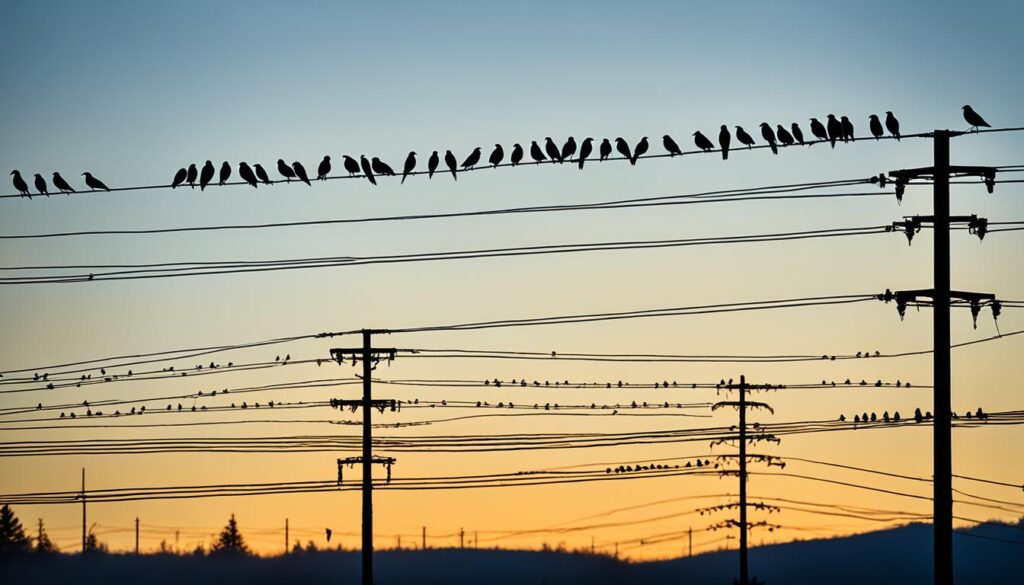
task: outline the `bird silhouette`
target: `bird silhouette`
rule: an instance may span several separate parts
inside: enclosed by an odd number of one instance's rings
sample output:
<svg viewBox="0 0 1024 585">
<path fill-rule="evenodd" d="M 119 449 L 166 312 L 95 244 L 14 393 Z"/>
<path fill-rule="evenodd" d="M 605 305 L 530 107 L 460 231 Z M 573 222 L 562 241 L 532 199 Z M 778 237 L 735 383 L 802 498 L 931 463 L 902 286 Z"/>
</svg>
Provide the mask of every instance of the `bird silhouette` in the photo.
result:
<svg viewBox="0 0 1024 585">
<path fill-rule="evenodd" d="M 489 156 L 488 162 L 493 167 L 497 167 L 502 161 L 504 157 L 504 152 L 502 146 L 499 144 L 495 144 L 495 147 L 492 152 Z"/>
<path fill-rule="evenodd" d="M 816 118 L 810 118 L 810 125 L 811 131 L 815 138 L 822 141 L 829 141 L 829 136 L 824 125 Z"/>
<path fill-rule="evenodd" d="M 609 139 L 605 138 L 602 142 L 600 146 L 599 153 L 599 161 L 605 161 L 609 157 L 612 151 L 612 147 Z"/>
<path fill-rule="evenodd" d="M 202 169 L 200 176 L 200 185 L 201 191 L 204 191 L 206 186 L 208 185 L 213 178 L 215 173 L 215 168 L 211 160 L 207 160 Z"/>
<path fill-rule="evenodd" d="M 343 155 L 343 165 L 346 171 L 352 176 L 359 174 L 361 169 L 358 161 L 351 157 L 347 155 Z"/>
<path fill-rule="evenodd" d="M 327 542 L 330 542 L 332 534 L 332 530 L 330 528 L 326 528 L 325 530 L 326 534 L 326 538 Z"/>
<path fill-rule="evenodd" d="M 269 178 L 267 171 L 263 168 L 261 164 L 257 163 L 254 166 L 255 173 L 259 180 L 268 185 L 272 184 Z"/>
<path fill-rule="evenodd" d="M 544 154 L 539 146 L 536 141 L 531 141 L 530 155 L 533 160 L 538 163 L 542 162 L 546 160 Z"/>
<path fill-rule="evenodd" d="M 416 158 L 416 152 L 410 152 L 407 157 L 404 163 L 402 176 L 400 184 L 404 184 L 406 178 L 415 168 L 417 163 Z"/>
<path fill-rule="evenodd" d="M 580 145 L 578 163 L 578 168 L 582 171 L 586 159 L 593 153 L 593 138 L 587 136 Z"/>
<path fill-rule="evenodd" d="M 185 182 L 187 177 L 187 170 L 184 168 L 180 168 L 176 173 L 172 181 L 172 189 L 175 188 Z"/>
<path fill-rule="evenodd" d="M 681 155 L 682 153 L 681 149 L 675 141 L 671 136 L 666 134 L 667 135 L 663 135 L 663 146 L 668 153 L 672 156 Z"/>
<path fill-rule="evenodd" d="M 740 126 L 735 126 L 737 140 L 742 144 L 747 146 L 749 150 L 755 143 L 754 139 Z"/>
<path fill-rule="evenodd" d="M 725 124 L 720 125 L 719 139 L 719 143 L 721 150 L 722 159 L 727 160 L 731 141 L 731 137 L 728 128 Z"/>
<path fill-rule="evenodd" d="M 564 162 L 566 159 L 571 160 L 572 156 L 576 154 L 577 150 L 577 144 L 574 137 L 570 136 L 562 147 L 560 154 L 560 162 Z"/>
<path fill-rule="evenodd" d="M 694 141 L 697 147 L 701 150 L 705 152 L 709 152 L 714 149 L 714 144 L 705 136 L 699 131 L 693 133 Z"/>
<path fill-rule="evenodd" d="M 371 162 L 371 167 L 374 172 L 381 176 L 395 176 L 395 172 L 392 168 L 377 157 L 372 157 Z"/>
<path fill-rule="evenodd" d="M 62 176 L 58 172 L 54 172 L 52 175 L 53 182 L 56 188 L 57 188 L 63 193 L 71 193 L 75 192 L 74 190 Z"/>
<path fill-rule="evenodd" d="M 294 170 L 290 166 L 285 163 L 283 159 L 278 159 L 277 164 L 277 168 L 279 173 L 289 182 L 296 176 Z"/>
<path fill-rule="evenodd" d="M 220 186 L 224 186 L 231 176 L 232 172 L 232 168 L 228 161 L 224 161 L 220 169 L 218 185 Z"/>
<path fill-rule="evenodd" d="M 618 136 L 615 141 L 616 150 L 625 158 L 630 161 L 631 165 L 633 164 L 632 154 L 631 153 L 628 145 L 625 140 Z"/>
<path fill-rule="evenodd" d="M 871 114 L 869 117 L 869 129 L 873 137 L 878 141 L 883 135 L 884 131 L 881 122 L 879 118 L 876 114 Z"/>
<path fill-rule="evenodd" d="M 450 150 L 446 150 L 444 161 L 453 176 L 453 180 L 457 180 L 457 161 L 454 155 Z"/>
<path fill-rule="evenodd" d="M 965 105 L 962 107 L 964 120 L 970 125 L 970 129 L 976 131 L 980 129 L 980 127 L 992 127 L 969 105 Z"/>
<path fill-rule="evenodd" d="M 631 159 L 631 165 L 635 165 L 636 161 L 644 154 L 649 150 L 648 138 L 645 136 L 640 140 L 634 148 L 633 155 Z"/>
<path fill-rule="evenodd" d="M 760 124 L 762 136 L 768 143 L 774 155 L 778 155 L 778 150 L 774 133 L 771 127 L 768 123 L 764 122 Z"/>
<path fill-rule="evenodd" d="M 258 187 L 257 179 L 253 171 L 246 162 L 239 162 L 239 174 L 244 181 L 255 188 Z"/>
<path fill-rule="evenodd" d="M 791 146 L 795 144 L 795 140 L 791 134 L 780 124 L 777 124 L 776 131 L 778 141 L 782 144 L 786 146 Z"/>
<path fill-rule="evenodd" d="M 305 169 L 301 163 L 295 160 L 292 164 L 292 168 L 295 174 L 303 183 L 307 184 L 307 186 L 311 186 L 311 183 L 309 179 Z"/>
<path fill-rule="evenodd" d="M 110 191 L 110 190 L 103 182 L 96 178 L 89 172 L 85 172 L 81 174 L 85 177 L 85 182 L 88 187 L 93 190 L 97 190 Z"/>
<path fill-rule="evenodd" d="M 364 155 L 360 155 L 360 166 L 362 171 L 364 175 L 371 184 L 377 185 L 377 183 L 372 170 L 370 161 Z"/>
<path fill-rule="evenodd" d="M 854 132 L 854 127 L 852 123 L 847 116 L 842 116 L 840 119 L 842 130 L 842 137 L 844 142 L 849 142 L 855 139 Z"/>
<path fill-rule="evenodd" d="M 511 154 L 510 161 L 512 166 L 517 166 L 522 160 L 524 156 L 524 149 L 519 143 L 515 143 Z"/>
<path fill-rule="evenodd" d="M 886 111 L 885 127 L 896 140 L 899 141 L 901 137 L 900 132 L 900 125 L 898 120 L 891 111 Z"/>
<path fill-rule="evenodd" d="M 551 161 L 564 162 L 561 158 L 560 151 L 557 146 L 554 142 L 550 137 L 545 137 L 545 149 L 546 153 L 551 160 Z"/>
<path fill-rule="evenodd" d="M 827 137 L 833 149 L 837 141 L 843 138 L 843 130 L 842 123 L 836 118 L 834 114 L 829 114 L 827 118 Z"/>
<path fill-rule="evenodd" d="M 481 147 L 476 147 L 467 157 L 462 163 L 461 168 L 464 170 L 472 168 L 479 163 L 482 155 L 481 151 Z"/>
<path fill-rule="evenodd" d="M 331 158 L 329 155 L 325 155 L 322 160 L 319 164 L 317 170 L 317 180 L 326 180 L 327 177 L 331 170 Z"/>
<path fill-rule="evenodd" d="M 198 177 L 198 171 L 196 165 L 193 163 L 188 167 L 187 172 L 187 178 L 186 180 L 191 188 L 194 188 L 196 181 Z"/>
<path fill-rule="evenodd" d="M 438 153 L 438 151 L 434 150 L 429 158 L 428 163 L 428 179 L 431 178 L 438 167 L 440 160 Z"/>
<path fill-rule="evenodd" d="M 791 124 L 791 132 L 795 139 L 800 145 L 804 145 L 805 141 L 802 130 L 796 122 Z"/>
<path fill-rule="evenodd" d="M 34 176 L 34 185 L 37 191 L 41 194 L 48 196 L 48 191 L 47 184 L 45 180 L 40 174 L 36 173 Z"/>
</svg>

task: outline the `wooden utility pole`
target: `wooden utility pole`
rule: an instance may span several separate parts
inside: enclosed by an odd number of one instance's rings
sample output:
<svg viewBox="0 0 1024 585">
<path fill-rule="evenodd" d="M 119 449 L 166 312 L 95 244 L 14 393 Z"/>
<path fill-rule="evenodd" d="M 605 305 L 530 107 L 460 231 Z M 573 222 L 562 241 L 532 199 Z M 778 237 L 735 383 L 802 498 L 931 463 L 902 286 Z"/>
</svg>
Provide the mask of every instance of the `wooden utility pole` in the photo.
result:
<svg viewBox="0 0 1024 585">
<path fill-rule="evenodd" d="M 287 517 L 285 520 L 285 541 L 284 554 L 288 555 L 289 551 L 289 520 Z"/>
<path fill-rule="evenodd" d="M 139 519 L 137 516 L 135 519 L 135 556 L 139 555 Z"/>
<path fill-rule="evenodd" d="M 81 476 L 81 486 L 82 514 L 82 533 L 81 537 L 82 541 L 82 552 L 85 553 L 87 549 L 87 529 L 86 524 L 87 520 L 86 503 L 85 478 L 85 469 L 83 466 Z"/>
</svg>

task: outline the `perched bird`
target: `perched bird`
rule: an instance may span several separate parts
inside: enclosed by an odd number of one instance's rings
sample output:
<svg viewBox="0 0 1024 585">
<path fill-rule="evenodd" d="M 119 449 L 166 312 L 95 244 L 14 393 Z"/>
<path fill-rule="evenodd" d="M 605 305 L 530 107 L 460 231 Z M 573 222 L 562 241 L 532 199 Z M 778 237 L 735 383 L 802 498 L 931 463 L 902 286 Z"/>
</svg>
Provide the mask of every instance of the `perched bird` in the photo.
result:
<svg viewBox="0 0 1024 585">
<path fill-rule="evenodd" d="M 754 139 L 740 126 L 735 126 L 736 134 L 737 139 L 740 143 L 746 145 L 750 149 L 755 143 Z"/>
<path fill-rule="evenodd" d="M 242 179 L 247 183 L 256 188 L 258 187 L 257 179 L 255 175 L 249 165 L 245 162 L 239 162 L 239 173 Z"/>
<path fill-rule="evenodd" d="M 312 186 L 304 167 L 300 162 L 294 161 L 292 164 L 292 168 L 295 174 L 301 181 L 309 186 Z"/>
<path fill-rule="evenodd" d="M 196 179 L 198 178 L 198 171 L 196 165 L 193 163 L 188 167 L 187 172 L 187 178 L 186 180 L 190 186 L 190 188 L 194 188 Z"/>
<path fill-rule="evenodd" d="M 331 159 L 329 155 L 325 155 L 320 163 L 319 163 L 317 171 L 317 180 L 326 180 L 327 177 L 331 170 Z"/>
<path fill-rule="evenodd" d="M 875 137 L 877 141 L 882 137 L 884 132 L 883 129 L 882 124 L 878 116 L 872 113 L 869 117 L 869 129 L 873 137 Z"/>
<path fill-rule="evenodd" d="M 900 139 L 900 125 L 898 120 L 890 110 L 886 112 L 885 127 L 898 142 Z"/>
<path fill-rule="evenodd" d="M 381 176 L 395 176 L 395 172 L 392 168 L 377 157 L 372 157 L 371 162 L 371 167 L 374 172 Z"/>
<path fill-rule="evenodd" d="M 545 150 L 547 155 L 553 162 L 556 161 L 560 163 L 564 162 L 561 158 L 560 151 L 557 146 L 550 137 L 545 137 Z"/>
<path fill-rule="evenodd" d="M 695 145 L 701 150 L 705 152 L 709 152 L 714 149 L 714 144 L 705 136 L 699 131 L 698 131 L 693 134 Z"/>
<path fill-rule="evenodd" d="M 791 134 L 780 124 L 777 124 L 776 132 L 779 142 L 786 146 L 790 146 L 795 144 L 795 140 Z"/>
<path fill-rule="evenodd" d="M 465 170 L 472 168 L 477 164 L 478 164 L 481 158 L 481 147 L 476 147 L 466 159 L 462 162 L 461 168 Z"/>
<path fill-rule="evenodd" d="M 232 172 L 232 168 L 230 164 L 226 161 L 224 161 L 220 169 L 219 176 L 219 180 L 218 185 L 223 186 L 230 179 Z"/>
<path fill-rule="evenodd" d="M 728 128 L 725 124 L 720 125 L 719 139 L 719 143 L 723 160 L 727 160 L 731 141 L 731 137 Z"/>
<path fill-rule="evenodd" d="M 633 164 L 632 160 L 632 155 L 630 151 L 629 147 L 625 140 L 618 136 L 615 141 L 616 150 L 623 156 Z"/>
<path fill-rule="evenodd" d="M 636 161 L 644 154 L 649 150 L 648 138 L 645 136 L 640 140 L 634 148 L 633 155 L 631 161 L 631 165 L 635 165 Z"/>
<path fill-rule="evenodd" d="M 681 155 L 682 153 L 681 149 L 671 136 L 667 134 L 663 136 L 663 146 L 668 153 L 672 156 Z"/>
<path fill-rule="evenodd" d="M 277 164 L 277 168 L 279 173 L 289 182 L 296 176 L 294 170 L 281 159 L 278 159 Z"/>
<path fill-rule="evenodd" d="M 410 152 L 407 157 L 404 163 L 402 176 L 401 183 L 405 183 L 404 182 L 406 178 L 415 168 L 417 163 L 416 158 L 416 152 Z"/>
<path fill-rule="evenodd" d="M 791 123 L 791 128 L 792 134 L 797 142 L 801 145 L 805 145 L 805 140 L 802 131 L 797 123 Z"/>
<path fill-rule="evenodd" d="M 578 163 L 578 168 L 582 170 L 586 159 L 593 153 L 593 138 L 587 136 L 580 145 Z"/>
<path fill-rule="evenodd" d="M 969 105 L 965 105 L 962 107 L 964 120 L 970 125 L 971 129 L 976 131 L 981 127 L 992 127 Z"/>
<path fill-rule="evenodd" d="M 184 168 L 180 168 L 176 173 L 172 181 L 172 189 L 175 188 L 185 182 L 187 177 L 187 170 Z"/>
<path fill-rule="evenodd" d="M 843 138 L 843 130 L 842 123 L 836 118 L 834 114 L 829 114 L 827 118 L 827 137 L 833 149 L 837 141 Z"/>
<path fill-rule="evenodd" d="M 545 161 L 546 159 L 542 151 L 536 141 L 531 141 L 530 154 L 531 158 L 538 163 Z"/>
<path fill-rule="evenodd" d="M 352 176 L 359 174 L 361 169 L 359 163 L 353 158 L 347 155 L 343 155 L 343 165 L 346 171 Z"/>
<path fill-rule="evenodd" d="M 457 175 L 456 171 L 457 161 L 454 155 L 450 150 L 446 150 L 446 153 L 444 157 L 444 161 L 453 176 L 453 180 L 457 180 Z"/>
<path fill-rule="evenodd" d="M 88 187 L 93 190 L 99 190 L 108 191 L 110 190 L 103 182 L 96 178 L 89 172 L 85 172 L 81 174 L 85 177 L 85 182 Z"/>
<path fill-rule="evenodd" d="M 776 142 L 776 138 L 772 129 L 768 123 L 764 122 L 760 124 L 762 136 L 768 143 L 774 155 L 778 155 L 778 151 Z"/>
<path fill-rule="evenodd" d="M 371 184 L 376 185 L 377 183 L 372 170 L 370 161 L 364 155 L 360 155 L 360 166 L 363 173 L 367 179 Z"/>
<path fill-rule="evenodd" d="M 48 196 L 48 191 L 47 184 L 45 180 L 40 174 L 36 173 L 34 176 L 34 185 L 37 191 L 41 194 Z"/>
<path fill-rule="evenodd" d="M 848 142 L 854 140 L 854 128 L 852 123 L 847 116 L 841 116 L 840 121 L 842 128 L 842 137 L 844 142 Z"/>
<path fill-rule="evenodd" d="M 491 167 L 497 167 L 502 161 L 504 157 L 504 152 L 502 146 L 499 144 L 495 144 L 495 148 L 489 156 L 488 162 L 493 166 Z"/>
<path fill-rule="evenodd" d="M 269 178 L 268 174 L 261 164 L 257 163 L 254 166 L 255 173 L 259 180 L 266 184 L 272 184 Z"/>
<path fill-rule="evenodd" d="M 513 167 L 514 166 L 518 165 L 522 160 L 524 156 L 524 151 L 523 147 L 519 143 L 515 143 L 511 154 L 510 161 Z"/>
<path fill-rule="evenodd" d="M 57 171 L 52 174 L 53 184 L 63 193 L 70 193 L 75 192 L 74 190 L 67 182 Z"/>
<path fill-rule="evenodd" d="M 612 151 L 611 143 L 606 137 L 602 142 L 600 146 L 599 155 L 599 160 L 602 161 L 606 160 L 610 155 Z"/>
<path fill-rule="evenodd" d="M 431 178 L 438 167 L 440 161 L 438 151 L 434 150 L 428 161 L 428 178 Z"/>
<path fill-rule="evenodd" d="M 332 534 L 332 530 L 329 528 L 327 528 L 325 529 L 326 533 L 326 538 L 327 542 L 330 542 Z"/>
<path fill-rule="evenodd" d="M 207 160 L 202 169 L 200 176 L 200 185 L 201 191 L 205 190 L 205 186 L 207 186 L 214 177 L 215 169 L 211 160 Z"/>
<path fill-rule="evenodd" d="M 562 147 L 560 154 L 560 161 L 563 162 L 568 159 L 571 160 L 572 156 L 576 154 L 577 148 L 577 144 L 575 141 L 574 137 L 570 136 Z"/>
<path fill-rule="evenodd" d="M 810 118 L 810 124 L 811 132 L 818 140 L 825 141 L 829 140 L 829 137 L 825 127 L 817 118 Z"/>
</svg>

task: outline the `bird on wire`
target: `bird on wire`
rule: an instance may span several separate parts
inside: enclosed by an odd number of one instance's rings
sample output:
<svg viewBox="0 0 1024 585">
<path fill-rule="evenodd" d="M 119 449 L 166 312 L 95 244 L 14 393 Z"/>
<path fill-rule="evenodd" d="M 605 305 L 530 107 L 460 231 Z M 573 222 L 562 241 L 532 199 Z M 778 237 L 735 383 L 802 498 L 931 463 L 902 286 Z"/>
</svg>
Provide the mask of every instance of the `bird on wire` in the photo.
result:
<svg viewBox="0 0 1024 585">
<path fill-rule="evenodd" d="M 415 168 L 417 163 L 416 158 L 416 152 L 410 152 L 407 157 L 404 163 L 402 176 L 400 184 L 403 184 L 407 177 Z"/>
<path fill-rule="evenodd" d="M 378 176 L 395 176 L 395 172 L 392 168 L 377 157 L 372 157 L 371 162 L 371 168 Z"/>
<path fill-rule="evenodd" d="M 36 173 L 34 176 L 34 185 L 39 194 L 42 194 L 48 197 L 49 196 L 47 184 L 44 178 L 40 174 Z"/>
<path fill-rule="evenodd" d="M 970 105 L 964 105 L 962 108 L 964 120 L 970 125 L 970 130 L 977 131 L 982 127 L 991 127 L 982 116 L 977 113 Z"/>
<path fill-rule="evenodd" d="M 428 179 L 432 178 L 439 165 L 440 159 L 438 153 L 438 151 L 434 150 L 428 160 Z"/>
<path fill-rule="evenodd" d="M 444 161 L 453 176 L 453 180 L 457 180 L 457 160 L 451 150 L 446 150 Z"/>
<path fill-rule="evenodd" d="M 297 161 L 292 162 L 292 168 L 295 174 L 303 183 L 307 184 L 307 186 L 311 186 L 311 183 L 309 179 L 306 171 L 303 165 Z"/>
<path fill-rule="evenodd" d="M 776 130 L 776 134 L 779 142 L 786 146 L 791 146 L 795 144 L 795 140 L 791 134 L 781 124 L 777 124 Z"/>
<path fill-rule="evenodd" d="M 259 180 L 268 185 L 272 184 L 269 178 L 267 171 L 263 168 L 261 164 L 257 163 L 254 166 L 255 173 Z"/>
<path fill-rule="evenodd" d="M 360 166 L 362 171 L 364 175 L 371 184 L 377 185 L 377 183 L 372 170 L 370 161 L 364 155 L 360 155 Z"/>
<path fill-rule="evenodd" d="M 518 165 L 522 160 L 524 156 L 524 149 L 519 143 L 515 143 L 510 157 L 510 162 L 513 167 Z"/>
<path fill-rule="evenodd" d="M 220 186 L 224 186 L 231 176 L 232 172 L 232 168 L 228 161 L 224 161 L 220 169 L 218 185 Z"/>
<path fill-rule="evenodd" d="M 499 144 L 494 144 L 495 147 L 492 152 L 489 156 L 488 163 L 493 167 L 491 168 L 496 168 L 502 161 L 504 157 L 504 152 L 502 146 Z"/>
<path fill-rule="evenodd" d="M 600 161 L 604 161 L 608 159 L 612 151 L 612 147 L 609 139 L 605 138 L 600 145 L 599 158 Z"/>
<path fill-rule="evenodd" d="M 768 143 L 774 155 L 778 155 L 778 150 L 775 136 L 771 127 L 768 123 L 764 122 L 760 124 L 762 136 Z"/>
<path fill-rule="evenodd" d="M 296 176 L 294 170 L 282 159 L 278 159 L 277 164 L 277 168 L 279 173 L 289 182 Z"/>
<path fill-rule="evenodd" d="M 350 176 L 354 176 L 360 173 L 360 166 L 358 162 L 353 158 L 347 155 L 343 155 L 343 166 Z"/>
<path fill-rule="evenodd" d="M 578 168 L 582 171 L 586 159 L 593 153 L 593 138 L 587 136 L 580 145 L 578 163 Z"/>
<path fill-rule="evenodd" d="M 833 149 L 837 141 L 843 138 L 843 127 L 841 122 L 836 118 L 834 114 L 829 114 L 827 118 L 827 137 Z"/>
<path fill-rule="evenodd" d="M 576 154 L 577 150 L 577 144 L 574 137 L 570 136 L 562 147 L 560 154 L 560 162 L 564 162 L 566 160 L 571 160 L 572 156 Z"/>
<path fill-rule="evenodd" d="M 840 121 L 842 128 L 842 136 L 844 142 L 849 142 L 854 140 L 854 127 L 852 123 L 847 116 L 841 116 Z"/>
<path fill-rule="evenodd" d="M 829 136 L 824 125 L 816 118 L 810 118 L 810 125 L 811 131 L 815 138 L 821 141 L 829 141 Z"/>
<path fill-rule="evenodd" d="M 630 151 L 629 147 L 625 140 L 620 137 L 616 137 L 615 142 L 616 150 L 625 158 L 630 161 L 631 165 L 634 164 L 632 159 L 632 155 Z"/>
<path fill-rule="evenodd" d="M 682 155 L 681 149 L 675 141 L 671 136 L 667 134 L 663 136 L 663 146 L 668 153 L 672 156 Z"/>
<path fill-rule="evenodd" d="M 54 172 L 52 175 L 54 185 L 63 193 L 71 193 L 76 192 L 69 184 L 58 172 Z"/>
<path fill-rule="evenodd" d="M 13 184 L 17 191 L 22 195 L 31 197 L 28 185 L 23 178 L 18 170 L 14 170 L 10 173 L 13 177 Z"/>
<path fill-rule="evenodd" d="M 254 188 L 258 188 L 258 181 L 253 171 L 245 161 L 239 163 L 239 175 L 243 180 Z"/>
<path fill-rule="evenodd" d="M 326 180 L 330 172 L 332 167 L 331 162 L 331 158 L 329 155 L 325 155 L 322 160 L 319 164 L 317 170 L 317 180 Z"/>
<path fill-rule="evenodd" d="M 731 140 L 731 135 L 726 125 L 722 124 L 720 127 L 719 138 L 719 143 L 721 150 L 722 159 L 727 161 Z"/>
<path fill-rule="evenodd" d="M 791 132 L 795 139 L 800 145 L 804 145 L 805 141 L 803 133 L 801 129 L 798 124 L 795 122 L 791 124 Z"/>
<path fill-rule="evenodd" d="M 462 170 L 467 170 L 473 168 L 481 159 L 482 154 L 481 147 L 476 147 L 467 157 L 463 162 L 461 166 Z"/>
<path fill-rule="evenodd" d="M 213 178 L 215 173 L 215 168 L 211 160 L 207 160 L 204 165 L 200 174 L 200 185 L 201 191 L 204 191 L 206 186 L 208 185 Z"/>
<path fill-rule="evenodd" d="M 882 124 L 877 114 L 871 114 L 869 117 L 869 129 L 872 135 L 877 141 L 883 136 L 884 132 Z"/>
<path fill-rule="evenodd" d="M 101 181 L 95 177 L 89 172 L 85 172 L 81 174 L 85 177 L 86 186 L 93 190 L 98 190 L 109 191 L 110 189 Z"/>
<path fill-rule="evenodd" d="M 552 162 L 556 161 L 560 163 L 564 162 L 561 158 L 560 151 L 557 146 L 554 142 L 550 137 L 545 137 L 545 152 Z"/>
<path fill-rule="evenodd" d="M 901 137 L 900 130 L 900 125 L 898 120 L 890 110 L 886 112 L 885 126 L 891 135 L 899 142 Z"/>
<path fill-rule="evenodd" d="M 539 146 L 536 141 L 531 141 L 530 154 L 531 158 L 537 163 L 543 162 L 547 159 Z"/>
<path fill-rule="evenodd" d="M 695 145 L 701 150 L 705 152 L 711 152 L 714 148 L 714 144 L 705 136 L 699 131 L 693 133 L 694 141 Z"/>
<path fill-rule="evenodd" d="M 187 171 L 187 175 L 186 182 L 189 184 L 190 188 L 194 188 L 196 181 L 198 177 L 198 171 L 196 166 L 193 162 L 188 168 Z"/>
<path fill-rule="evenodd" d="M 631 165 L 635 165 L 636 161 L 644 154 L 649 150 L 648 137 L 645 136 L 640 140 L 634 148 L 633 155 L 631 161 Z"/>
<path fill-rule="evenodd" d="M 172 189 L 176 188 L 185 182 L 187 178 L 187 170 L 182 166 L 176 173 L 172 181 Z"/>
<path fill-rule="evenodd" d="M 742 144 L 748 147 L 750 150 L 755 143 L 753 138 L 740 126 L 735 126 L 737 140 Z"/>
</svg>

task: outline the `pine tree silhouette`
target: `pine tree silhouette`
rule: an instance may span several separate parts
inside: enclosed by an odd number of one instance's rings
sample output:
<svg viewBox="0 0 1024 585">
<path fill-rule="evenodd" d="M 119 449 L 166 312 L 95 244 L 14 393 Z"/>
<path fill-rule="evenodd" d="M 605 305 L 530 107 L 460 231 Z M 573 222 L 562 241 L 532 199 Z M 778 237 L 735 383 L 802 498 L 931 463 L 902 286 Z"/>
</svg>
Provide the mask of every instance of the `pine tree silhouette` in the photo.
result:
<svg viewBox="0 0 1024 585">
<path fill-rule="evenodd" d="M 38 553 L 49 553 L 56 552 L 56 547 L 50 539 L 40 518 L 40 532 L 36 540 L 34 551 Z"/>
<path fill-rule="evenodd" d="M 7 554 L 28 551 L 30 546 L 30 541 L 25 534 L 24 529 L 21 523 L 14 514 L 9 505 L 4 505 L 0 510 L 0 554 Z"/>
<path fill-rule="evenodd" d="M 213 546 L 212 553 L 239 554 L 248 554 L 249 550 L 241 534 L 238 529 L 236 520 L 234 514 L 232 514 L 227 525 L 221 532 L 217 541 Z"/>
</svg>

